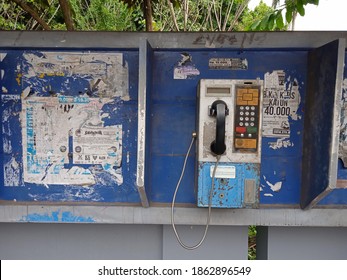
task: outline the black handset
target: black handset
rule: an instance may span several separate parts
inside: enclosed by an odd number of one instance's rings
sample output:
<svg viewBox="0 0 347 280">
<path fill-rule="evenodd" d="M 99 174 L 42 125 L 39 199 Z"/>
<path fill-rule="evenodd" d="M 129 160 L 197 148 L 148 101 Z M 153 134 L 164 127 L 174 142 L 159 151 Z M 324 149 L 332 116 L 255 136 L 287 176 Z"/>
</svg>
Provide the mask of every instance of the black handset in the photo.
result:
<svg viewBox="0 0 347 280">
<path fill-rule="evenodd" d="M 220 100 L 215 100 L 212 104 L 209 109 L 209 115 L 212 116 L 216 116 L 216 135 L 215 140 L 211 143 L 210 147 L 212 152 L 216 155 L 223 155 L 226 149 L 225 140 L 225 119 L 229 112 L 227 105 L 224 101 Z"/>
</svg>

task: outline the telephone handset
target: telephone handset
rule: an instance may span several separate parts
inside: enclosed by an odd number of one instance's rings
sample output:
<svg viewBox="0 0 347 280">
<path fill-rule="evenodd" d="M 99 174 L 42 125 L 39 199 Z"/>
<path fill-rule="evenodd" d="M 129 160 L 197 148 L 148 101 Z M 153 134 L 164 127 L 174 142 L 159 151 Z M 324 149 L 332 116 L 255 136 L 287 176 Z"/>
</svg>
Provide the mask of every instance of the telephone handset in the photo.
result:
<svg viewBox="0 0 347 280">
<path fill-rule="evenodd" d="M 229 113 L 229 110 L 227 105 L 224 101 L 220 100 L 215 100 L 209 108 L 209 116 L 216 116 L 216 135 L 215 140 L 211 143 L 210 147 L 212 152 L 216 155 L 220 155 L 224 154 L 226 149 L 225 140 L 225 123 L 226 117 Z"/>
</svg>

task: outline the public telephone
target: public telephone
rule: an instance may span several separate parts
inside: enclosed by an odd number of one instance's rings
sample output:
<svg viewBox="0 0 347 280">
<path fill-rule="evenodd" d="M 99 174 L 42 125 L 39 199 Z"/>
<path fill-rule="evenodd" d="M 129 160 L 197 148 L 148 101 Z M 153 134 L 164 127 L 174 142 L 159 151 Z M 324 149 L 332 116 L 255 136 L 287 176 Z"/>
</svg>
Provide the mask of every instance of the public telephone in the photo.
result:
<svg viewBox="0 0 347 280">
<path fill-rule="evenodd" d="M 180 245 L 184 248 L 190 250 L 196 249 L 204 242 L 210 222 L 211 208 L 254 208 L 258 206 L 259 198 L 259 182 L 261 151 L 261 128 L 262 94 L 263 81 L 259 79 L 249 80 L 202 79 L 199 84 L 198 91 L 197 133 L 193 133 L 192 139 L 185 158 L 181 174 L 174 192 L 171 209 L 171 223 L 176 237 Z M 175 226 L 174 211 L 176 196 L 182 179 L 189 154 L 196 138 L 197 138 L 197 174 L 196 179 L 198 191 L 197 200 L 197 207 L 208 207 L 208 212 L 204 234 L 198 243 L 192 247 L 183 243 Z"/>
<path fill-rule="evenodd" d="M 198 90 L 198 109 L 197 126 L 198 130 L 197 141 L 197 186 L 198 190 L 197 205 L 201 207 L 236 208 L 257 207 L 259 192 L 259 175 L 260 169 L 261 145 L 262 80 L 241 80 L 201 79 Z"/>
</svg>

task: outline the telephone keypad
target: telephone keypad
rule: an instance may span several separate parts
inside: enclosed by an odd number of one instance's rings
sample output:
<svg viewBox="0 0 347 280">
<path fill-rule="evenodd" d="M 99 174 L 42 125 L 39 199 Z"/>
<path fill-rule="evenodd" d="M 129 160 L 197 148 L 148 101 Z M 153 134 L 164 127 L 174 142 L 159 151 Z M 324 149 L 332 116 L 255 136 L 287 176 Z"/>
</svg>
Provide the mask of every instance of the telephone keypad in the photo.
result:
<svg viewBox="0 0 347 280">
<path fill-rule="evenodd" d="M 236 86 L 236 99 L 235 122 L 235 130 L 234 150 L 242 152 L 256 152 L 258 148 L 259 108 L 260 96 L 260 86 L 251 87 L 253 86 Z"/>
</svg>

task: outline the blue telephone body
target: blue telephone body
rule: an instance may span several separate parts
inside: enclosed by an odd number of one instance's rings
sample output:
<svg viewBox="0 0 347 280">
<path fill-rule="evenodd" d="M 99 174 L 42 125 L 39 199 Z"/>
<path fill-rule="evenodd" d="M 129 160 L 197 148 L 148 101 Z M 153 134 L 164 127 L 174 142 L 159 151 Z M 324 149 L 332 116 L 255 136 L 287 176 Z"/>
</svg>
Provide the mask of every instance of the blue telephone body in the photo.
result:
<svg viewBox="0 0 347 280">
<path fill-rule="evenodd" d="M 198 95 L 198 116 L 197 121 L 198 133 L 197 156 L 197 187 L 198 191 L 197 206 L 204 207 L 210 206 L 217 208 L 257 208 L 259 201 L 259 182 L 261 151 L 261 126 L 262 104 L 262 93 L 263 81 L 259 79 L 249 80 L 202 79 L 199 84 Z M 210 200 L 210 193 L 214 176 L 214 189 Z M 213 177 L 218 155 L 220 159 Z"/>
</svg>

